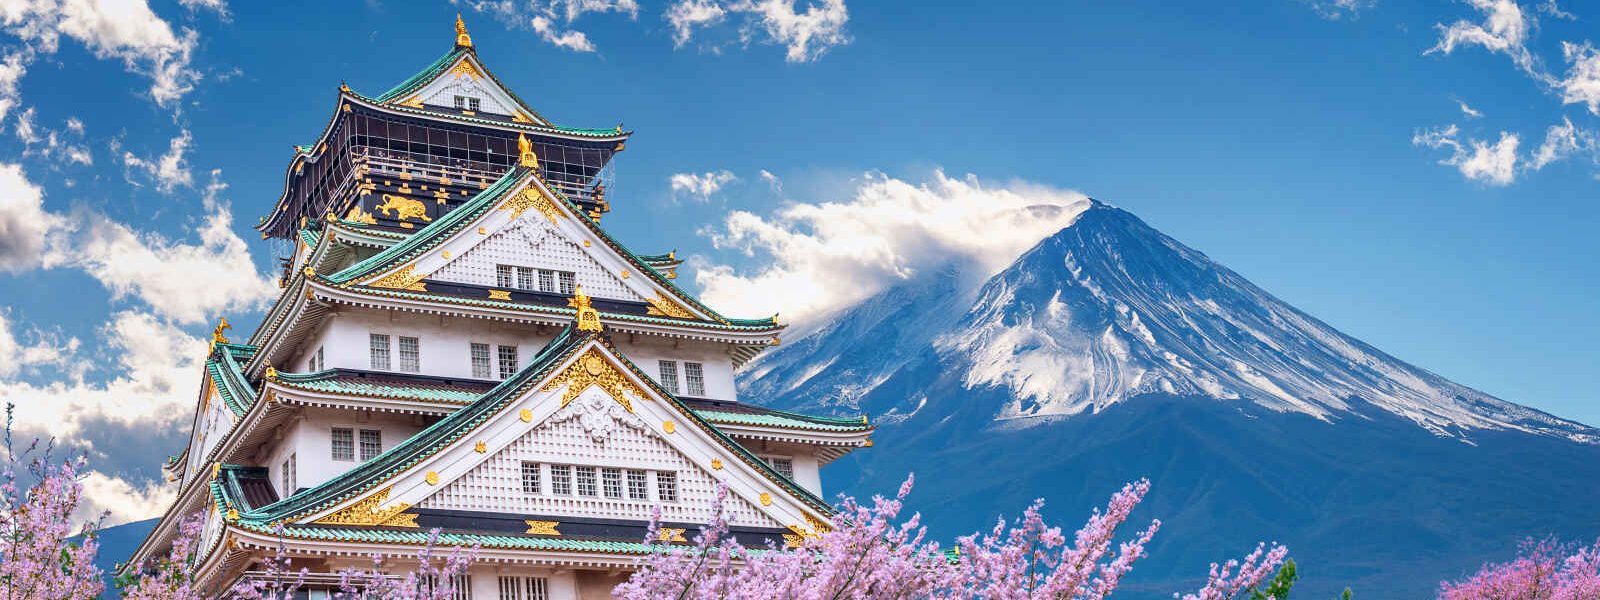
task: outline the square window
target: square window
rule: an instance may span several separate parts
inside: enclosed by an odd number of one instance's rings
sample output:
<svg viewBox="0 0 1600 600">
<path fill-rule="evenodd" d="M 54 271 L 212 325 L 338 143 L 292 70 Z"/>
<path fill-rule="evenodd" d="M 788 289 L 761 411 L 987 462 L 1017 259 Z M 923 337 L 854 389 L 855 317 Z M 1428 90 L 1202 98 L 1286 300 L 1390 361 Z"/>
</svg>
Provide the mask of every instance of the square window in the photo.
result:
<svg viewBox="0 0 1600 600">
<path fill-rule="evenodd" d="M 496 265 L 496 286 L 503 289 L 509 289 L 514 287 L 513 274 L 513 267 L 510 265 Z"/>
<path fill-rule="evenodd" d="M 566 295 L 573 295 L 575 292 L 575 274 L 571 272 L 558 272 L 560 287 L 559 293 Z"/>
<path fill-rule="evenodd" d="M 539 270 L 539 291 L 553 293 L 557 291 L 555 280 L 555 272 L 548 270 Z"/>
<path fill-rule="evenodd" d="M 705 393 L 703 366 L 701 363 L 687 362 L 684 365 L 684 377 L 687 395 L 694 397 L 703 397 Z"/>
<path fill-rule="evenodd" d="M 593 497 L 598 495 L 597 489 L 596 472 L 595 467 L 574 467 L 576 484 L 576 491 L 578 496 L 582 496 Z"/>
<path fill-rule="evenodd" d="M 382 452 L 381 430 L 372 430 L 364 429 L 360 431 L 360 458 L 364 462 L 374 458 Z"/>
<path fill-rule="evenodd" d="M 676 472 L 662 471 L 656 474 L 657 478 L 658 498 L 660 502 L 676 502 L 678 499 L 678 490 Z"/>
<path fill-rule="evenodd" d="M 540 466 L 537 462 L 524 461 L 521 465 L 522 489 L 525 494 L 536 495 L 541 493 L 541 477 Z"/>
<path fill-rule="evenodd" d="M 659 382 L 664 389 L 671 393 L 675 394 L 679 393 L 678 374 L 676 361 L 668 360 L 658 360 L 660 378 Z"/>
<path fill-rule="evenodd" d="M 517 346 L 506 346 L 502 345 L 497 348 L 499 363 L 499 377 L 504 380 L 515 374 L 518 367 Z"/>
<path fill-rule="evenodd" d="M 370 368 L 374 370 L 385 371 L 389 370 L 391 366 L 390 353 L 390 337 L 387 335 L 374 333 L 369 335 L 370 357 Z"/>
<path fill-rule="evenodd" d="M 399 339 L 399 363 L 400 371 L 404 372 L 415 373 L 420 372 L 420 366 L 419 343 L 418 338 L 401 336 Z"/>
<path fill-rule="evenodd" d="M 470 348 L 472 376 L 478 378 L 487 379 L 491 377 L 491 368 L 489 350 L 489 345 L 480 343 L 471 343 Z"/>
<path fill-rule="evenodd" d="M 648 500 L 648 476 L 646 471 L 638 470 L 629 470 L 627 473 L 627 486 L 629 499 L 634 500 Z"/>
<path fill-rule="evenodd" d="M 354 461 L 355 455 L 354 430 L 349 428 L 332 428 L 331 459 L 338 461 Z"/>
<path fill-rule="evenodd" d="M 551 493 L 555 495 L 572 495 L 572 470 L 571 466 L 565 465 L 550 465 Z"/>
<path fill-rule="evenodd" d="M 517 289 L 530 290 L 535 289 L 534 284 L 534 278 L 535 270 L 529 267 L 516 267 L 517 277 Z"/>
<path fill-rule="evenodd" d="M 617 499 L 623 498 L 622 475 L 622 470 L 614 468 L 604 468 L 601 472 L 604 495 L 608 498 Z"/>
<path fill-rule="evenodd" d="M 794 475 L 792 459 L 787 457 L 779 457 L 773 456 L 771 457 L 766 457 L 767 462 L 772 466 L 774 470 L 786 477 L 792 479 Z"/>
</svg>

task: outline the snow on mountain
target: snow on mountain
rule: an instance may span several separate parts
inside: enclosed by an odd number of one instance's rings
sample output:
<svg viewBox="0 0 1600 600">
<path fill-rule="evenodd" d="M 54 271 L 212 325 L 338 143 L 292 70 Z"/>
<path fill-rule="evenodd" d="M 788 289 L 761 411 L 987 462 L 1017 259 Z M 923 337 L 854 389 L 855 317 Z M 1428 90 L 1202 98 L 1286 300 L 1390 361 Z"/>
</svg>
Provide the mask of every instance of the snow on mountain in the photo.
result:
<svg viewBox="0 0 1600 600">
<path fill-rule="evenodd" d="M 964 370 L 960 383 L 967 389 L 1006 389 L 1010 400 L 993 408 L 993 418 L 1005 427 L 1023 427 L 1104 409 L 1147 393 L 1251 402 L 1274 411 L 1306 414 L 1325 421 L 1361 416 L 1370 406 L 1397 415 L 1437 435 L 1471 440 L 1473 430 L 1514 430 L 1600 444 L 1598 430 L 1492 397 L 1396 359 L 1292 307 L 1200 253 L 1155 230 L 1130 213 L 1096 202 L 1072 224 L 1032 248 L 1007 268 L 980 285 L 957 267 L 919 276 L 887 290 L 756 362 L 741 377 L 747 397 L 782 398 L 785 406 L 858 408 L 857 400 L 924 355 L 946 369 Z M 927 397 L 915 391 L 876 412 L 893 418 L 917 411 Z"/>
</svg>

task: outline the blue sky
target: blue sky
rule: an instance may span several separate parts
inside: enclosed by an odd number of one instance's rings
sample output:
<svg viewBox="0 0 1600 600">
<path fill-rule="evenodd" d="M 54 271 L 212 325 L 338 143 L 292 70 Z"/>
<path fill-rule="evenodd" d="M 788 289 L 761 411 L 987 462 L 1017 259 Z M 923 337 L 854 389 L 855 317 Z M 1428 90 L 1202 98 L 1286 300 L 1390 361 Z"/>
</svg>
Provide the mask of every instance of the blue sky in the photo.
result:
<svg viewBox="0 0 1600 600">
<path fill-rule="evenodd" d="M 851 207 L 1049 199 L 1074 190 L 1125 208 L 1319 318 L 1406 360 L 1502 398 L 1600 425 L 1597 290 L 1600 78 L 1598 13 L 1572 2 L 1346 0 L 1241 3 L 1099 2 L 689 2 L 265 3 L 30 0 L 0 6 L 0 325 L 0 396 L 45 407 L 22 417 L 25 428 L 63 436 L 110 460 L 99 491 L 150 498 L 125 516 L 160 505 L 153 464 L 180 446 L 187 419 L 170 415 L 193 402 L 203 335 L 222 313 L 246 336 L 275 292 L 269 274 L 276 249 L 249 229 L 278 196 L 291 145 L 312 142 L 330 115 L 339 82 L 376 95 L 451 49 L 454 13 L 463 11 L 483 61 L 545 115 L 560 124 L 636 130 L 620 158 L 607 226 L 642 253 L 675 249 L 725 284 L 772 278 L 803 281 L 829 266 L 793 254 L 820 236 L 793 208 L 844 219 L 866 214 Z M 902 223 L 850 231 L 899 256 L 888 267 L 859 269 L 815 306 L 789 308 L 783 299 L 707 290 L 737 308 L 804 315 L 840 305 L 934 256 L 972 254 L 1000 264 L 1047 232 L 991 231 L 981 243 L 951 244 L 936 224 Z"/>
</svg>

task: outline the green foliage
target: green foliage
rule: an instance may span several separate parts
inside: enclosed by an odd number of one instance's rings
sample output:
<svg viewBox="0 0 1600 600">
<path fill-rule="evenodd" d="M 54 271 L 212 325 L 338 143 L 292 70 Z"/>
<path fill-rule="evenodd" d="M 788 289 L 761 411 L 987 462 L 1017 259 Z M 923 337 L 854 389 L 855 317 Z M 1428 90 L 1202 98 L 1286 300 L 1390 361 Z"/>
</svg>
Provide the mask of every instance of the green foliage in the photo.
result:
<svg viewBox="0 0 1600 600">
<path fill-rule="evenodd" d="M 1296 565 L 1293 559 L 1288 559 L 1280 568 L 1278 572 L 1271 581 L 1266 584 L 1264 588 L 1253 588 L 1250 592 L 1249 600 L 1287 600 L 1292 587 L 1297 579 Z"/>
</svg>

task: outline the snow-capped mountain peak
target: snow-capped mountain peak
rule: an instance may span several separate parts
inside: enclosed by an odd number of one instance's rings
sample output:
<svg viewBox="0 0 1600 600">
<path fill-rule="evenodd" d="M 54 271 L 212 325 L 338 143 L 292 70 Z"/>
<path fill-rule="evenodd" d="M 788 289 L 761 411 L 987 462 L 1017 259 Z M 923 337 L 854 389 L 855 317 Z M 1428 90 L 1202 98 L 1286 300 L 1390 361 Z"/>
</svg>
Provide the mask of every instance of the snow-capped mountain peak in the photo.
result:
<svg viewBox="0 0 1600 600">
<path fill-rule="evenodd" d="M 895 416 L 920 410 L 927 390 L 879 390 L 886 380 L 906 371 L 957 373 L 964 389 L 1005 389 L 1008 400 L 992 408 L 992 418 L 1012 428 L 1097 411 L 1149 394 L 1251 402 L 1275 411 L 1301 413 L 1327 421 L 1359 416 L 1373 408 L 1397 415 L 1439 435 L 1470 439 L 1472 430 L 1515 430 L 1599 443 L 1597 430 L 1489 396 L 1394 358 L 1290 306 L 1202 254 L 1153 229 L 1128 212 L 1096 202 L 1069 226 L 1044 240 L 973 291 L 957 274 L 921 278 L 891 289 L 758 362 L 743 378 L 751 397 L 785 397 L 787 405 L 857 405 L 877 390 L 869 408 Z"/>
</svg>

